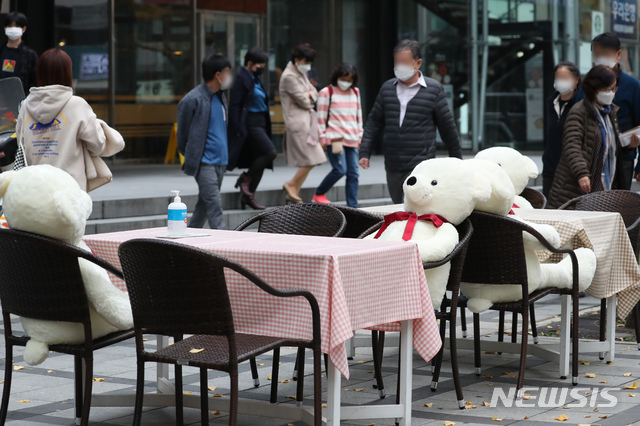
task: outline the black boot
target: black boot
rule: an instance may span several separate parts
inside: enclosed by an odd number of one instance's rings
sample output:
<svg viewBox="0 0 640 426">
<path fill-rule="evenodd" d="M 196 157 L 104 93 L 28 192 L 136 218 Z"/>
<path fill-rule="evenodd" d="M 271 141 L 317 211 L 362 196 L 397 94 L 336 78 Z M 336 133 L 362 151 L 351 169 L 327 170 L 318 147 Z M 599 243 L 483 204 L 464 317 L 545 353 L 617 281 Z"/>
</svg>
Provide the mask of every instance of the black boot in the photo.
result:
<svg viewBox="0 0 640 426">
<path fill-rule="evenodd" d="M 252 209 L 257 210 L 264 210 L 266 207 L 257 203 L 253 195 L 253 194 L 249 196 L 243 194 L 241 198 L 241 208 L 244 210 L 248 204 Z"/>
<path fill-rule="evenodd" d="M 247 175 L 243 172 L 238 179 L 235 185 L 235 188 L 239 188 L 241 193 L 245 196 L 251 197 L 253 194 L 250 190 L 251 177 Z"/>
</svg>

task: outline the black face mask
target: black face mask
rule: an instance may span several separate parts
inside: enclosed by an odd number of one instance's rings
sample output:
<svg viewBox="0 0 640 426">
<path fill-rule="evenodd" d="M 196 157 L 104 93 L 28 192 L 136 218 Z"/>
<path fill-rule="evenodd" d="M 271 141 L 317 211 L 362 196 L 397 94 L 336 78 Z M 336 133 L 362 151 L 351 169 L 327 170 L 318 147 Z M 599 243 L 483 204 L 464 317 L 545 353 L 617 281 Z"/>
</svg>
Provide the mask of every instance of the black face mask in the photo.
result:
<svg viewBox="0 0 640 426">
<path fill-rule="evenodd" d="M 263 74 L 264 70 L 264 67 L 258 67 L 253 73 L 253 75 L 257 77 Z"/>
</svg>

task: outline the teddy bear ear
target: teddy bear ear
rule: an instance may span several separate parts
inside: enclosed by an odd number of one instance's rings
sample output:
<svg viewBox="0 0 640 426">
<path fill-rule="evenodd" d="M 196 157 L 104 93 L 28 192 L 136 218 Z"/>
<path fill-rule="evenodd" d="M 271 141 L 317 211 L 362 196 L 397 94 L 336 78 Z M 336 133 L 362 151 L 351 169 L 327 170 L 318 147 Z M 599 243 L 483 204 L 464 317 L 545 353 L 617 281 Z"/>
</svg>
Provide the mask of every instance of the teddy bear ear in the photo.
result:
<svg viewBox="0 0 640 426">
<path fill-rule="evenodd" d="M 55 210 L 62 222 L 66 224 L 72 224 L 76 223 L 80 220 L 85 220 L 90 216 L 92 209 L 92 202 L 90 196 L 83 191 L 76 192 L 61 190 L 63 191 L 56 191 L 53 195 Z"/>
<path fill-rule="evenodd" d="M 483 175 L 479 173 L 475 173 L 475 180 L 474 195 L 476 200 L 482 202 L 488 201 L 492 194 L 492 188 L 491 183 L 489 179 Z"/>
<path fill-rule="evenodd" d="M 14 178 L 17 172 L 12 170 L 11 171 L 7 171 L 0 174 L 0 198 L 4 197 L 10 183 Z"/>
<path fill-rule="evenodd" d="M 524 157 L 526 161 L 526 165 L 528 172 L 528 177 L 532 179 L 535 179 L 539 174 L 539 172 L 537 164 L 530 158 L 526 156 L 524 156 Z"/>
</svg>

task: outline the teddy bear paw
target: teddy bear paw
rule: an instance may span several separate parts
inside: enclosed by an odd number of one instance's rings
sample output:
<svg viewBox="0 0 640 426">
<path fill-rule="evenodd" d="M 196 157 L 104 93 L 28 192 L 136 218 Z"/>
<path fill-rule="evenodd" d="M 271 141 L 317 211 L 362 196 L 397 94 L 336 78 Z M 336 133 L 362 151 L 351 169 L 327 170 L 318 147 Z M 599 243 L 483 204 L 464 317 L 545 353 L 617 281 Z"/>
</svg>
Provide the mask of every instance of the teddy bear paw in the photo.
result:
<svg viewBox="0 0 640 426">
<path fill-rule="evenodd" d="M 45 361 L 48 356 L 49 350 L 49 346 L 45 343 L 31 339 L 27 342 L 24 354 L 24 359 L 27 364 L 32 365 L 38 365 Z"/>
<path fill-rule="evenodd" d="M 481 298 L 470 298 L 467 303 L 467 306 L 470 311 L 474 313 L 481 313 L 487 311 L 493 304 L 492 300 Z"/>
</svg>

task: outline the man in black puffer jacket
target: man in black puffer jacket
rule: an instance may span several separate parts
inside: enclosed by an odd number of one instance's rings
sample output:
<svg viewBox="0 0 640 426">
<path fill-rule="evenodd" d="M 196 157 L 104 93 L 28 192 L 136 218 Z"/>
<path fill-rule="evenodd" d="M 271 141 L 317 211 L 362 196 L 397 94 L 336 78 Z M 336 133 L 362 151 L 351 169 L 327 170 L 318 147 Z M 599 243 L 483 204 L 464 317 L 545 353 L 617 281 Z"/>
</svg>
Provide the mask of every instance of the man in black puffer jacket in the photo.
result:
<svg viewBox="0 0 640 426">
<path fill-rule="evenodd" d="M 403 203 L 402 185 L 415 166 L 425 160 L 436 157 L 436 127 L 440 132 L 442 139 L 448 149 L 450 156 L 461 158 L 461 150 L 458 133 L 453 116 L 448 106 L 443 86 L 435 80 L 423 76 L 419 70 L 422 64 L 420 44 L 416 41 L 402 40 L 394 50 L 395 78 L 387 81 L 382 85 L 365 127 L 360 149 L 360 165 L 367 170 L 375 142 L 381 138 L 389 192 L 394 203 Z"/>
</svg>

